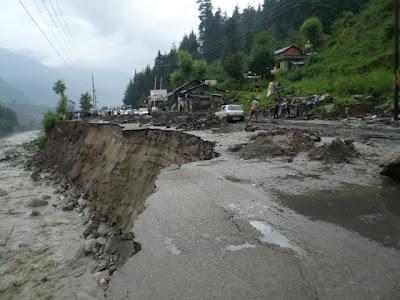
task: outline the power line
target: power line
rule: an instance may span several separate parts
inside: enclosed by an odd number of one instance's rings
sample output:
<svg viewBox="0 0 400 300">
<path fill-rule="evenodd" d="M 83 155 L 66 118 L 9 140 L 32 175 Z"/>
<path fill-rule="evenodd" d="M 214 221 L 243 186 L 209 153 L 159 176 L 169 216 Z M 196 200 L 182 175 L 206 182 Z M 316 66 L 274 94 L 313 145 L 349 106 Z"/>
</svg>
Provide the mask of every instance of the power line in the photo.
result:
<svg viewBox="0 0 400 300">
<path fill-rule="evenodd" d="M 72 56 L 74 56 L 74 54 L 70 47 L 69 47 L 68 43 L 65 38 L 55 20 L 50 10 L 46 4 L 44 0 L 41 0 L 46 10 L 49 15 L 51 20 L 57 31 L 59 35 L 62 39 L 64 43 L 65 47 L 65 51 L 70 53 L 69 54 Z M 78 70 L 81 68 L 76 64 L 78 63 L 73 62 L 73 60 L 71 60 L 71 64 Z"/>
<path fill-rule="evenodd" d="M 83 70 L 84 68 L 81 63 L 79 57 L 74 48 L 70 42 L 67 35 L 66 31 L 62 23 L 56 10 L 55 9 L 51 0 L 48 0 L 49 3 L 53 11 L 62 31 L 62 33 L 58 28 L 58 30 L 61 36 L 62 35 L 64 40 L 73 54 L 74 56 L 77 60 L 76 62 L 80 69 Z"/>
<path fill-rule="evenodd" d="M 75 40 L 68 25 L 68 23 L 66 20 L 64 13 L 63 13 L 60 5 L 58 1 L 58 0 L 55 1 L 60 14 L 66 29 L 69 37 L 72 42 L 72 43 L 76 49 L 79 49 Z M 87 65 L 84 60 L 83 60 L 79 54 L 79 51 L 77 51 L 80 58 L 85 67 L 87 67 Z M 88 72 L 90 73 L 89 70 Z"/>
<path fill-rule="evenodd" d="M 33 0 L 34 6 L 35 4 L 36 9 L 39 13 L 42 18 L 43 21 L 47 27 L 51 32 L 52 35 L 54 39 L 58 44 L 59 47 L 63 50 L 63 54 L 67 54 L 68 57 L 68 53 L 65 50 L 62 42 L 52 26 L 49 23 L 47 19 L 47 18 L 38 4 L 36 0 Z"/>
<path fill-rule="evenodd" d="M 61 28 L 65 35 L 66 39 L 72 50 L 74 54 L 77 59 L 77 61 L 81 67 L 83 69 L 87 72 L 90 73 L 85 63 L 79 53 L 76 46 L 72 41 L 72 34 L 69 32 L 68 34 L 67 25 L 64 18 L 61 19 L 62 12 L 59 6 L 58 7 L 58 13 L 57 11 L 51 0 L 48 0 Z M 57 4 L 58 6 L 58 1 Z"/>
<path fill-rule="evenodd" d="M 79 74 L 73 69 L 69 63 L 59 51 L 52 42 L 47 35 L 43 30 L 35 19 L 29 11 L 21 0 L 17 0 L 31 19 L 35 25 L 40 31 L 50 45 L 57 54 L 63 61 L 68 68 L 76 75 L 79 80 L 86 84 L 85 81 L 83 81 Z"/>
</svg>

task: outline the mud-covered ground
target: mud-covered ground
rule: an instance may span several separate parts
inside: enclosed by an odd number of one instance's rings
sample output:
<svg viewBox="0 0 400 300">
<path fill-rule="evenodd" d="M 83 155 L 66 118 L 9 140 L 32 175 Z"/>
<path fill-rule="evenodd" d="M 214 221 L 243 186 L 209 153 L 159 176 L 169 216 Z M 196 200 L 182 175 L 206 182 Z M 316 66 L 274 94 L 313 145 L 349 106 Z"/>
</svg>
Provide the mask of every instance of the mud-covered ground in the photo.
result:
<svg viewBox="0 0 400 300">
<path fill-rule="evenodd" d="M 149 155 L 159 168 L 164 168 L 159 175 L 144 182 L 155 186 L 136 218 L 122 221 L 133 235 L 141 250 L 124 261 L 106 282 L 106 299 L 229 299 L 308 299 L 312 298 L 333 299 L 398 299 L 400 295 L 400 226 L 399 185 L 381 174 L 383 163 L 400 156 L 400 133 L 398 127 L 351 120 L 343 122 L 315 121 L 275 121 L 263 119 L 246 132 L 244 123 L 225 124 L 205 130 L 190 131 L 176 143 L 166 143 L 161 133 L 151 134 L 150 149 L 142 139 L 135 147 L 143 160 Z M 71 212 L 60 209 L 60 186 L 53 186 L 54 173 L 35 173 L 36 182 L 31 180 L 31 172 L 24 170 L 23 165 L 30 153 L 0 162 L 0 215 L 0 299 L 102 299 L 103 291 L 100 280 L 95 279 L 100 260 L 81 254 L 87 243 L 82 234 L 87 229 L 82 224 L 79 202 Z M 135 155 L 126 142 L 113 135 L 109 144 L 104 141 L 102 132 L 91 131 L 76 156 L 90 153 L 90 157 L 102 157 L 110 161 L 102 161 L 100 165 L 112 164 L 112 168 L 100 168 L 97 172 L 111 170 L 102 183 L 122 187 L 113 181 L 122 169 L 126 174 L 144 174 L 142 170 L 124 170 L 119 162 L 127 157 L 130 162 Z M 208 156 L 208 160 L 189 162 L 188 150 L 183 145 L 190 144 L 191 135 L 215 143 L 215 151 L 221 155 Z M 134 137 L 134 131 L 143 130 L 138 124 L 123 124 L 124 135 Z M 0 147 L 9 149 L 32 135 L 9 141 L 2 140 Z M 108 144 L 116 145 L 130 156 L 108 149 Z M 156 127 L 167 132 L 176 130 L 168 123 L 166 127 Z M 101 193 L 96 195 L 96 204 L 103 201 Z M 175 152 L 186 159 L 171 158 Z M 28 207 L 32 201 L 44 206 Z M 199 129 L 189 126 L 178 130 Z M 87 170 L 91 169 L 94 162 L 88 162 Z M 133 192 L 129 194 L 133 201 L 137 201 Z M 71 138 L 65 137 L 70 148 Z M 81 167 L 70 165 L 75 171 Z"/>
<path fill-rule="evenodd" d="M 134 223 L 133 230 L 143 249 L 114 274 L 106 295 L 111 299 L 265 299 L 266 295 L 272 299 L 366 299 L 382 298 L 397 299 L 400 295 L 399 273 L 400 257 L 399 185 L 380 175 L 382 164 L 400 154 L 400 134 L 397 127 L 358 122 L 296 121 L 279 121 L 263 120 L 251 125 L 257 128 L 256 132 L 246 132 L 244 123 L 231 124 L 211 131 L 196 131 L 190 133 L 217 143 L 216 150 L 221 156 L 210 161 L 186 164 L 178 168 L 164 170 L 156 181 L 157 191 L 147 199 L 147 208 Z M 125 125 L 128 130 L 136 127 Z"/>
</svg>

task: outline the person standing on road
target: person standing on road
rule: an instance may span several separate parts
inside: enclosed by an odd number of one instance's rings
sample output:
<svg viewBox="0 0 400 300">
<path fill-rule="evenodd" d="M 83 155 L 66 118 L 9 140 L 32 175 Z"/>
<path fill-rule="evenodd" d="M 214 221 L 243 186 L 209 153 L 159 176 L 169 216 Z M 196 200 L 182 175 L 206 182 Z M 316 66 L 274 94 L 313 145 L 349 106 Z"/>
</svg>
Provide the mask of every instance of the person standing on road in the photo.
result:
<svg viewBox="0 0 400 300">
<path fill-rule="evenodd" d="M 258 120 L 258 116 L 260 103 L 259 102 L 259 97 L 256 97 L 256 99 L 252 101 L 251 106 L 251 110 L 250 115 L 248 121 L 249 123 L 253 116 L 254 114 L 256 118 L 256 123 Z"/>
<path fill-rule="evenodd" d="M 274 119 L 279 119 L 279 102 L 276 102 L 274 108 Z"/>
</svg>

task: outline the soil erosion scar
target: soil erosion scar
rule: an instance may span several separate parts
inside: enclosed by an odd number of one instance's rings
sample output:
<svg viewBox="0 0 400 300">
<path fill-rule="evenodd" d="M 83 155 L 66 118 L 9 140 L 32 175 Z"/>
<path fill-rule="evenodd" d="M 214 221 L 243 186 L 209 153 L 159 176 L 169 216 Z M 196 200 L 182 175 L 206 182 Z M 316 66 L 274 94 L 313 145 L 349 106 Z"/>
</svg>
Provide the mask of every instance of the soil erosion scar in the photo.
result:
<svg viewBox="0 0 400 300">
<path fill-rule="evenodd" d="M 121 264 L 136 251 L 121 251 L 129 245 L 133 245 L 130 231 L 134 218 L 143 211 L 146 198 L 155 190 L 154 180 L 161 170 L 171 165 L 211 159 L 216 156 L 214 149 L 215 144 L 182 132 L 146 129 L 130 131 L 123 131 L 118 125 L 104 124 L 90 124 L 82 122 L 59 122 L 48 135 L 46 146 L 41 152 L 37 154 L 32 163 L 39 171 L 53 169 L 63 182 L 70 183 L 86 193 L 90 201 L 92 217 L 84 234 L 96 237 L 102 235 L 108 239 L 104 251 L 111 255 L 116 255 L 117 264 Z M 103 234 L 98 226 L 105 223 L 112 225 L 112 233 Z"/>
</svg>

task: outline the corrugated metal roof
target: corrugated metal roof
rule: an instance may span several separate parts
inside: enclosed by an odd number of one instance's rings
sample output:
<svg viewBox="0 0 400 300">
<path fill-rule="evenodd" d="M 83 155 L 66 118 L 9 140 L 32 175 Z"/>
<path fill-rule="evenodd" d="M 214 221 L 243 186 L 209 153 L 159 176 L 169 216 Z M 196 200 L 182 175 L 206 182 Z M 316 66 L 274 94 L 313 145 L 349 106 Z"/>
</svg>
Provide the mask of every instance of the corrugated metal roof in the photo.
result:
<svg viewBox="0 0 400 300">
<path fill-rule="evenodd" d="M 290 46 L 274 51 L 274 55 L 276 56 L 281 54 L 285 52 L 291 48 L 294 48 L 300 51 L 301 52 L 302 52 L 298 47 L 291 45 Z"/>
<path fill-rule="evenodd" d="M 275 51 L 274 50 L 274 55 L 278 55 L 283 53 L 294 46 L 290 45 L 290 46 L 280 49 L 279 49 Z"/>
</svg>

